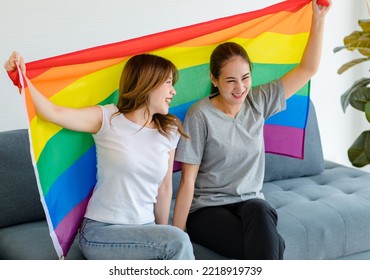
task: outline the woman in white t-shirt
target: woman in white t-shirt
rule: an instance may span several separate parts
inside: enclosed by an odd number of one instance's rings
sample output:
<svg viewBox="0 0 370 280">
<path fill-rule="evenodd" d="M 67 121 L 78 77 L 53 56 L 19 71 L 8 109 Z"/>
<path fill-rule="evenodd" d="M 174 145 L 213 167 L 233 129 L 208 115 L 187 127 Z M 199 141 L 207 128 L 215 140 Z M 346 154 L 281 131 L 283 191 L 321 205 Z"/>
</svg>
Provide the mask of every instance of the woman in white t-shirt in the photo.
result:
<svg viewBox="0 0 370 280">
<path fill-rule="evenodd" d="M 178 76 L 176 67 L 168 60 L 154 55 L 142 54 L 129 58 L 123 70 L 120 83 L 120 94 L 118 104 L 80 108 L 79 109 L 62 107 L 54 104 L 40 93 L 26 77 L 26 79 L 38 116 L 57 125 L 71 130 L 91 133 L 96 144 L 97 164 L 97 183 L 86 210 L 85 217 L 81 225 L 79 238 L 81 250 L 87 259 L 194 259 L 192 246 L 187 234 L 176 227 L 168 225 L 170 206 L 172 194 L 172 175 L 175 149 L 181 135 L 185 137 L 181 123 L 176 117 L 168 113 L 171 100 L 176 93 L 173 86 Z M 15 51 L 4 66 L 7 71 L 15 71 L 18 63 L 22 72 L 27 73 L 23 58 Z"/>
</svg>

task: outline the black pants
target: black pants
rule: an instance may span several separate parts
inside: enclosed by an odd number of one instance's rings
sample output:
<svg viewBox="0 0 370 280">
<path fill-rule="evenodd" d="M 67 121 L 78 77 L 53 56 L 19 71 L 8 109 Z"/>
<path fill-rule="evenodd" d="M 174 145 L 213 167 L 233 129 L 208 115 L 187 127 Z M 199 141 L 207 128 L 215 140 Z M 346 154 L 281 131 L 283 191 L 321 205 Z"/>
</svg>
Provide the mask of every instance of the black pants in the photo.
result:
<svg viewBox="0 0 370 280">
<path fill-rule="evenodd" d="M 187 222 L 187 231 L 192 241 L 208 248 L 226 257 L 237 259 L 261 260 L 264 259 L 270 260 L 277 259 L 283 259 L 283 255 L 285 247 L 284 241 L 277 231 L 277 213 L 265 200 L 259 199 L 251 199 L 240 203 L 211 207 L 206 207 L 189 214 Z"/>
</svg>

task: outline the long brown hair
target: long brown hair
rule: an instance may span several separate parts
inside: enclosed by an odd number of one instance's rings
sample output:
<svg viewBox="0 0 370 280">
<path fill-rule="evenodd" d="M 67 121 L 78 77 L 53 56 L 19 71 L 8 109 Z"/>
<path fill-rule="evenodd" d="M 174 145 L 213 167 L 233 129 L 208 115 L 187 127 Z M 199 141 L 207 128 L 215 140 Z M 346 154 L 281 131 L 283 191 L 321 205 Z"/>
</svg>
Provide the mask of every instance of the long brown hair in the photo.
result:
<svg viewBox="0 0 370 280">
<path fill-rule="evenodd" d="M 164 83 L 172 72 L 173 82 L 174 85 L 178 79 L 178 71 L 174 64 L 170 61 L 164 58 L 155 55 L 147 54 L 141 54 L 132 57 L 128 60 L 122 72 L 121 76 L 119 89 L 118 112 L 111 117 L 113 117 L 121 113 L 123 114 L 131 112 L 141 108 L 145 106 L 145 113 L 149 116 L 150 114 L 149 103 L 149 95 L 151 91 Z M 158 114 L 153 114 L 153 120 L 159 132 L 166 137 L 170 136 L 171 131 L 177 130 L 181 135 L 187 138 L 188 136 L 184 133 L 181 121 L 175 116 L 171 114 L 164 115 Z"/>
<path fill-rule="evenodd" d="M 239 56 L 245 60 L 249 65 L 252 72 L 252 64 L 250 59 L 245 49 L 240 45 L 236 43 L 232 42 L 226 42 L 217 46 L 213 51 L 210 58 L 210 72 L 214 78 L 218 79 L 221 73 L 220 73 L 222 68 L 228 60 L 235 56 Z M 217 92 L 219 90 L 212 84 L 211 93 Z"/>
</svg>

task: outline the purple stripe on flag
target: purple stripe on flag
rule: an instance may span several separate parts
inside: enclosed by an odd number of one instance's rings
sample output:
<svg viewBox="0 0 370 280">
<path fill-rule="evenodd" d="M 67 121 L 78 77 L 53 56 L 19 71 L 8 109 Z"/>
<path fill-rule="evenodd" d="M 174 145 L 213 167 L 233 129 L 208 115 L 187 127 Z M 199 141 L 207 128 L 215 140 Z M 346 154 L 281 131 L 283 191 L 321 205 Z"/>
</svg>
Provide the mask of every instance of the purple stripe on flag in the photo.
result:
<svg viewBox="0 0 370 280">
<path fill-rule="evenodd" d="M 265 124 L 264 128 L 265 146 L 265 152 L 282 155 L 289 155 L 287 156 L 303 159 L 304 153 L 304 146 L 305 130 L 301 128 L 297 128 L 284 126 L 276 125 Z"/>
<path fill-rule="evenodd" d="M 66 256 L 74 240 L 76 232 L 77 232 L 81 222 L 84 216 L 87 205 L 92 193 L 92 191 L 88 196 L 72 209 L 64 218 L 59 224 L 55 230 L 55 233 L 60 243 L 60 245 L 63 251 L 63 255 Z"/>
</svg>

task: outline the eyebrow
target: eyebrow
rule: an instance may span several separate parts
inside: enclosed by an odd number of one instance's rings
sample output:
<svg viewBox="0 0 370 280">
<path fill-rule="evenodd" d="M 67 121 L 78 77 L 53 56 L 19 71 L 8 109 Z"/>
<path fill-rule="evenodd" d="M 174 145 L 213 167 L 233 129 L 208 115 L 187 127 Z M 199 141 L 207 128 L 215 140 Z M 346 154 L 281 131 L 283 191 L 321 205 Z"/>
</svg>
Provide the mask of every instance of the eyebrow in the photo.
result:
<svg viewBox="0 0 370 280">
<path fill-rule="evenodd" d="M 250 76 L 250 72 L 247 73 L 242 76 L 242 78 L 244 78 Z M 235 77 L 227 77 L 224 79 L 235 79 Z"/>
</svg>

